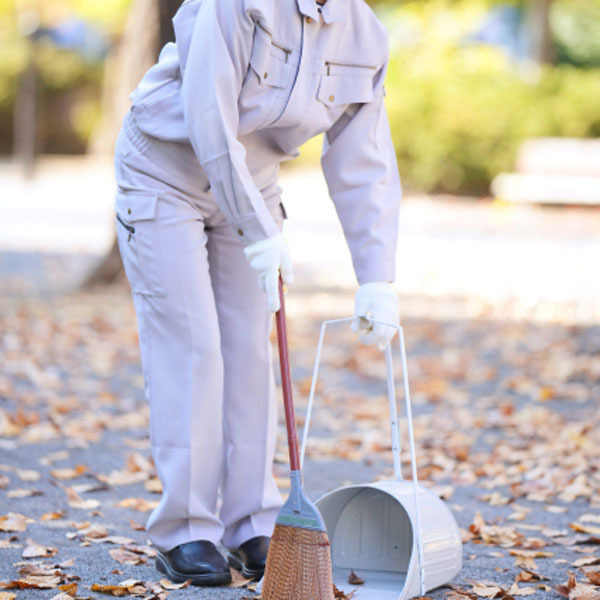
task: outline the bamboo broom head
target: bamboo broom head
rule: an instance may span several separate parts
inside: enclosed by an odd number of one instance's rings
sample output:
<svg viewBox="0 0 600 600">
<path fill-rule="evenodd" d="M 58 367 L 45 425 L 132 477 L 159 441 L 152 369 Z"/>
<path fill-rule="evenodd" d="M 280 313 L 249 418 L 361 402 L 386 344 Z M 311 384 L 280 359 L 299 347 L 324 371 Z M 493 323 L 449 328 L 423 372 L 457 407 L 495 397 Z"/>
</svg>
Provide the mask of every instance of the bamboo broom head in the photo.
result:
<svg viewBox="0 0 600 600">
<path fill-rule="evenodd" d="M 277 524 L 271 539 L 266 566 L 261 597 L 265 600 L 334 600 L 329 539 L 325 531 L 318 531 Z"/>
</svg>

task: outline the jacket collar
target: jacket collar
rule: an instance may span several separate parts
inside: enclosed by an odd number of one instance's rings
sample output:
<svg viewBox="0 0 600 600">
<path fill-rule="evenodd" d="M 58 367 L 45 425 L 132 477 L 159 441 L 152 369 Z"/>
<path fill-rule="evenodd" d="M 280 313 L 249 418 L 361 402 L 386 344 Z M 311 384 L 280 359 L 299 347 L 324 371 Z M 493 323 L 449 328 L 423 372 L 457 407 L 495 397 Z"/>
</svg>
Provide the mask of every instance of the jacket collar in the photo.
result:
<svg viewBox="0 0 600 600">
<path fill-rule="evenodd" d="M 341 0 L 328 0 L 322 8 L 322 13 L 323 21 L 327 24 L 343 21 L 342 4 Z M 303 15 L 310 17 L 316 21 L 319 21 L 319 13 L 318 13 L 316 0 L 297 0 L 298 8 Z"/>
</svg>

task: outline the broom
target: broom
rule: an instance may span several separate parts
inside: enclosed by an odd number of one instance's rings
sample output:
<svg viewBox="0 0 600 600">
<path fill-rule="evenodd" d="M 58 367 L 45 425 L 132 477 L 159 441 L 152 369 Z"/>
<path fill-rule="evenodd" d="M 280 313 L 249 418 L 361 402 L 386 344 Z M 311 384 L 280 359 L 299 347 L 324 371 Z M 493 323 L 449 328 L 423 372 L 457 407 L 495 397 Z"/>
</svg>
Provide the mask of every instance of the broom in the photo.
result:
<svg viewBox="0 0 600 600">
<path fill-rule="evenodd" d="M 303 489 L 291 384 L 284 302 L 283 285 L 280 277 L 279 284 L 280 309 L 276 314 L 276 318 L 281 375 L 288 440 L 291 474 L 291 491 L 277 518 L 268 553 L 261 597 L 265 600 L 333 600 L 332 568 L 330 554 L 330 546 L 323 519 L 316 507 L 306 495 Z"/>
</svg>

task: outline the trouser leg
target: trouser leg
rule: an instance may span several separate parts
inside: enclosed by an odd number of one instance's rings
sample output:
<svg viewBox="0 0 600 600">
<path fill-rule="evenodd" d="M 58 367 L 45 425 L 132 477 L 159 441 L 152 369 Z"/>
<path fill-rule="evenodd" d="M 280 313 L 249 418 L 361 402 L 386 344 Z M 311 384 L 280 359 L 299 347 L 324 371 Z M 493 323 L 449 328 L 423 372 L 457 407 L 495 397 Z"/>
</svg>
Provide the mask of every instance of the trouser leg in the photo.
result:
<svg viewBox="0 0 600 600">
<path fill-rule="evenodd" d="M 197 212 L 190 204 L 165 192 L 158 194 L 155 219 L 134 222 L 135 230 L 130 239 L 128 230 L 119 229 L 119 239 L 122 256 L 132 285 L 139 324 L 140 342 L 147 397 L 150 405 L 150 433 L 153 456 L 163 488 L 162 500 L 147 521 L 147 535 L 158 549 L 166 551 L 181 543 L 201 539 L 220 543 L 223 525 L 216 516 L 217 496 L 223 461 L 222 416 L 223 372 L 217 314 L 209 273 L 204 225 Z M 152 272 L 154 285 L 136 282 L 137 274 Z M 138 201 L 144 192 L 131 193 L 131 203 Z"/>
<path fill-rule="evenodd" d="M 273 459 L 275 448 L 277 424 L 277 412 L 269 335 L 272 323 L 272 315 L 268 309 L 266 295 L 260 290 L 256 274 L 250 267 L 243 252 L 243 247 L 230 227 L 222 226 L 208 229 L 208 246 L 211 277 L 216 300 L 221 336 L 221 347 L 224 363 L 224 406 L 225 468 L 222 489 L 222 506 L 220 516 L 225 528 L 223 542 L 225 546 L 232 548 L 257 535 L 271 535 L 282 501 L 273 476 Z"/>
</svg>

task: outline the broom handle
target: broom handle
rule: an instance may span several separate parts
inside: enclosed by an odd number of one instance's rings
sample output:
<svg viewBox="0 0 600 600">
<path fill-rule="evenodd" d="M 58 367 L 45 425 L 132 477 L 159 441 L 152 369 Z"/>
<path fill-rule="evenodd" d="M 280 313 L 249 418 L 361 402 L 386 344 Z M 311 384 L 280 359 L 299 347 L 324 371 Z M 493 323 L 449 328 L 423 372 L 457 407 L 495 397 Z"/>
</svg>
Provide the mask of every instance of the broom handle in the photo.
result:
<svg viewBox="0 0 600 600">
<path fill-rule="evenodd" d="M 280 310 L 276 312 L 276 320 L 281 377 L 286 421 L 290 462 L 290 467 L 292 471 L 300 471 L 300 464 L 296 424 L 294 410 L 290 372 L 284 299 L 283 286 L 283 282 L 280 275 L 279 280 L 279 288 Z"/>
</svg>

